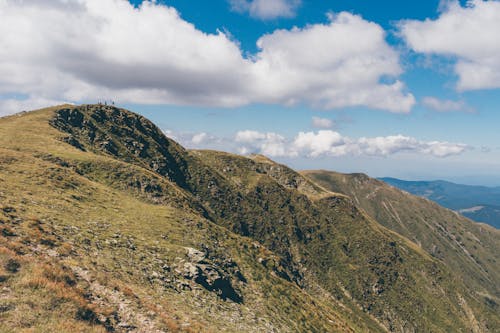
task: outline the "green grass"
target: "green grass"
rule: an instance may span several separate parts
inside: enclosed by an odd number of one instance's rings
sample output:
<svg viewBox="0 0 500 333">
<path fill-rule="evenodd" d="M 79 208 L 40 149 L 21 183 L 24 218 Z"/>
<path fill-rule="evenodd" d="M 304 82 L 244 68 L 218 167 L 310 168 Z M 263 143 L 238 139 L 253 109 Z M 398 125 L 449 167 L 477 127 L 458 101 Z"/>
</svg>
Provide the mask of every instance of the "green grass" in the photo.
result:
<svg viewBox="0 0 500 333">
<path fill-rule="evenodd" d="M 382 224 L 392 230 L 406 237 L 436 258 L 444 262 L 454 272 L 459 274 L 464 281 L 478 293 L 488 295 L 498 303 L 500 294 L 500 250 L 500 231 L 485 225 L 475 223 L 447 209 L 443 208 L 432 202 L 403 192 L 380 181 L 359 175 L 348 175 L 331 172 L 311 171 L 305 174 L 326 188 L 344 193 L 354 198 L 360 207 Z"/>
</svg>

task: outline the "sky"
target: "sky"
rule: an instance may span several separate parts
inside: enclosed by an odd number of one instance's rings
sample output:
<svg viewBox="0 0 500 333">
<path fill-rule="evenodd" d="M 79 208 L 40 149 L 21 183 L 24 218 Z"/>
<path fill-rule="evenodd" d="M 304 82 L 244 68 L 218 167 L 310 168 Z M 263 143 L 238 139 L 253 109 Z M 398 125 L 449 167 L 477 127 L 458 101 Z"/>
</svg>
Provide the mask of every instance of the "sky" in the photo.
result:
<svg viewBox="0 0 500 333">
<path fill-rule="evenodd" d="M 90 0 L 0 0 L 0 116 L 62 103 L 94 103 L 107 100 L 148 117 L 170 137 L 189 148 L 222 150 L 240 154 L 262 154 L 297 169 L 324 169 L 345 172 L 363 172 L 374 177 L 388 176 L 411 180 L 443 179 L 468 184 L 500 186 L 500 1 L 303 0 L 164 0 L 160 1 Z"/>
</svg>

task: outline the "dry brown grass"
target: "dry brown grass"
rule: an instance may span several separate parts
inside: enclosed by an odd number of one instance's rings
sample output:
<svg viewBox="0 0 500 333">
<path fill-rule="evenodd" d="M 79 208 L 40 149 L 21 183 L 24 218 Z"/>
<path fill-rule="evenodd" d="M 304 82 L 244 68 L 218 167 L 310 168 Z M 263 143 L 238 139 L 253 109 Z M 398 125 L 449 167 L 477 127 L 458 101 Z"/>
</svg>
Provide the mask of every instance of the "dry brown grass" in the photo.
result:
<svg viewBox="0 0 500 333">
<path fill-rule="evenodd" d="M 137 296 L 131 287 L 120 281 L 115 279 L 113 279 L 109 284 L 116 290 L 120 292 L 124 295 L 131 298 L 137 298 Z"/>
<path fill-rule="evenodd" d="M 16 252 L 12 250 L 11 246 L 7 247 L 3 246 L 0 246 L 0 261 L 2 257 L 14 257 L 16 256 Z"/>
<path fill-rule="evenodd" d="M 32 264 L 25 269 L 29 271 L 19 280 L 19 286 L 35 289 L 43 289 L 49 291 L 51 295 L 61 300 L 71 302 L 81 307 L 86 306 L 88 302 L 83 296 L 83 292 L 75 286 L 76 282 L 74 275 L 63 268 L 49 263 L 38 263 L 36 264 Z"/>
<path fill-rule="evenodd" d="M 72 245 L 66 242 L 63 242 L 58 248 L 58 253 L 62 256 L 64 257 L 69 256 L 74 253 L 74 250 Z"/>
<path fill-rule="evenodd" d="M 77 278 L 71 270 L 56 262 L 50 262 L 46 259 L 23 256 L 8 248 L 0 246 L 0 277 L 7 282 L 12 289 L 21 292 L 20 296 L 12 295 L 7 298 L 14 307 L 5 321 L 12 327 L 16 327 L 16 332 L 106 332 L 97 319 L 99 315 L 109 316 L 116 310 L 110 307 L 99 307 L 89 301 L 86 297 L 85 288 L 77 284 Z M 72 315 L 61 315 L 60 320 L 48 320 L 62 310 L 72 313 Z M 39 301 L 35 303 L 30 298 L 26 299 L 24 295 L 40 295 Z M 44 312 L 47 316 L 44 321 Z M 37 314 L 42 317 L 33 316 Z"/>
</svg>

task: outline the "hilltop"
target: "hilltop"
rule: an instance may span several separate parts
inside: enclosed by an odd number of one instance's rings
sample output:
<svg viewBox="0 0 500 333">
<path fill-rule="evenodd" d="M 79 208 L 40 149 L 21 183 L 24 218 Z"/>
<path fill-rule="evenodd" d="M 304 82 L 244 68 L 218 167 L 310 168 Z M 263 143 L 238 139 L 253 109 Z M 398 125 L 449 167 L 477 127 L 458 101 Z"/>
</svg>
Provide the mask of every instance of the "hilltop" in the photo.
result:
<svg viewBox="0 0 500 333">
<path fill-rule="evenodd" d="M 371 210 L 352 192 L 326 184 L 261 156 L 244 157 L 216 151 L 189 151 L 165 136 L 156 126 L 142 116 L 113 106 L 93 105 L 72 106 L 64 105 L 0 119 L 0 316 L 5 332 L 27 330 L 69 332 L 131 331 L 244 332 L 448 332 L 455 331 L 494 332 L 500 325 L 498 315 L 498 231 L 492 228 L 464 229 L 471 241 L 463 246 L 474 259 L 466 258 L 453 266 L 451 257 L 438 257 L 423 241 L 393 226 L 378 213 L 377 206 Z M 436 205 L 435 209 L 415 212 L 414 219 L 439 218 L 445 210 Z M 451 214 L 445 228 L 468 226 L 469 220 Z M 428 228 L 429 236 L 441 240 L 444 235 L 436 228 Z M 479 277 L 473 271 L 484 270 Z"/>
</svg>

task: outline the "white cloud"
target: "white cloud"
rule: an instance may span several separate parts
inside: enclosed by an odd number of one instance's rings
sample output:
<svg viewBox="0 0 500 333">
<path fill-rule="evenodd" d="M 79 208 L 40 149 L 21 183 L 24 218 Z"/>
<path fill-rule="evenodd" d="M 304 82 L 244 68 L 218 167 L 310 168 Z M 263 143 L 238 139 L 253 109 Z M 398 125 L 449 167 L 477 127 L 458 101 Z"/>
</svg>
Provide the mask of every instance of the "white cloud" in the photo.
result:
<svg viewBox="0 0 500 333">
<path fill-rule="evenodd" d="M 241 13 L 248 13 L 252 17 L 264 20 L 274 19 L 282 17 L 287 18 L 295 17 L 297 8 L 301 5 L 301 0 L 229 0 L 232 10 Z"/>
<path fill-rule="evenodd" d="M 440 112 L 452 112 L 456 111 L 469 112 L 474 112 L 474 109 L 469 106 L 463 101 L 444 100 L 429 96 L 422 99 L 422 104 L 427 107 L 433 110 Z"/>
<path fill-rule="evenodd" d="M 317 117 L 312 117 L 312 123 L 313 127 L 326 129 L 331 128 L 334 126 L 334 121 L 330 119 Z"/>
<path fill-rule="evenodd" d="M 314 157 L 318 157 L 324 155 L 336 156 L 345 155 L 351 148 L 350 140 L 345 138 L 337 132 L 329 130 L 321 130 L 316 133 L 314 132 L 299 132 L 291 144 L 291 150 L 293 155 L 304 155 Z"/>
<path fill-rule="evenodd" d="M 459 144 L 444 142 L 433 141 L 431 142 L 419 142 L 419 151 L 425 154 L 430 154 L 439 157 L 445 157 L 453 155 L 457 155 L 463 152 L 469 148 L 466 144 Z"/>
<path fill-rule="evenodd" d="M 236 133 L 234 142 L 242 144 L 237 149 L 239 153 L 243 154 L 256 153 L 260 153 L 265 155 L 278 157 L 279 156 L 286 156 L 290 154 L 286 150 L 286 139 L 281 135 L 271 132 L 264 133 L 250 130 L 244 130 Z"/>
<path fill-rule="evenodd" d="M 419 150 L 420 144 L 416 139 L 409 137 L 401 135 L 394 135 L 396 136 L 377 137 L 371 138 L 367 138 L 363 137 L 359 139 L 359 145 L 361 150 L 365 152 L 369 155 L 378 155 L 385 156 L 393 154 L 402 151 L 412 151 Z"/>
<path fill-rule="evenodd" d="M 353 106 L 365 106 L 397 112 L 409 112 L 415 101 L 413 95 L 404 93 L 404 85 L 399 81 L 387 84 L 380 83 L 381 77 L 395 77 L 402 73 L 397 52 L 386 43 L 384 30 L 377 24 L 363 20 L 360 16 L 343 12 L 337 15 L 329 15 L 330 23 L 310 25 L 302 29 L 278 30 L 259 39 L 257 44 L 261 51 L 257 54 L 254 66 L 259 78 L 260 100 L 264 102 L 291 105 L 303 102 L 322 108 L 337 108 Z"/>
<path fill-rule="evenodd" d="M 208 134 L 204 132 L 196 134 L 191 138 L 192 143 L 196 145 L 200 144 L 206 141 Z"/>
<path fill-rule="evenodd" d="M 190 149 L 191 148 L 208 148 L 215 145 L 217 149 L 218 148 L 226 144 L 226 140 L 205 132 L 200 133 L 191 134 L 187 133 L 183 136 L 188 139 Z"/>
<path fill-rule="evenodd" d="M 0 116 L 2 116 L 24 111 L 32 110 L 54 105 L 66 104 L 67 102 L 56 100 L 51 99 L 39 98 L 17 99 L 9 98 L 7 99 L 0 99 Z"/>
<path fill-rule="evenodd" d="M 178 142 L 182 145 L 188 148 L 208 148 L 216 146 L 222 148 L 230 142 L 224 138 L 220 138 L 214 135 L 204 132 L 195 133 L 191 132 L 179 132 L 167 129 L 162 131 L 166 136 Z"/>
<path fill-rule="evenodd" d="M 0 98 L 15 95 L 28 96 L 28 100 L 91 102 L 101 99 L 112 99 L 119 103 L 178 104 L 231 107 L 259 103 L 291 105 L 305 103 L 315 107 L 328 109 L 355 106 L 363 106 L 395 112 L 408 112 L 414 104 L 414 98 L 396 78 L 402 73 L 398 53 L 386 43 L 384 30 L 378 25 L 348 13 L 330 15 L 328 23 L 277 31 L 261 37 L 258 41 L 259 52 L 247 58 L 243 56 L 237 42 L 223 32 L 208 34 L 196 29 L 194 25 L 182 19 L 174 8 L 155 2 L 144 1 L 138 9 L 125 0 L 80 0 L 26 1 L 0 0 Z M 381 83 L 381 78 L 392 77 L 394 83 Z"/>
<path fill-rule="evenodd" d="M 470 90 L 490 88 L 500 88 L 500 40 L 499 36 L 500 26 L 500 1 L 470 0 L 464 8 L 456 1 L 448 1 L 442 9 L 441 15 L 435 20 L 426 19 L 425 21 L 409 20 L 400 23 L 401 34 L 412 49 L 420 53 L 441 55 L 456 58 L 455 71 L 459 78 L 457 85 L 458 90 Z"/>
<path fill-rule="evenodd" d="M 264 140 L 268 134 L 250 130 L 245 130 L 243 131 L 239 131 L 235 136 L 235 138 L 236 142 L 245 143 L 251 143 L 260 140 Z"/>
<path fill-rule="evenodd" d="M 434 141 L 427 142 L 418 140 L 411 137 L 400 135 L 391 136 L 370 138 L 360 138 L 358 141 L 358 146 L 361 152 L 370 155 L 375 155 L 386 156 L 401 152 L 411 152 L 436 156 L 437 157 L 446 157 L 452 155 L 456 155 L 461 153 L 468 149 L 468 145 L 457 143 L 453 143 Z"/>
<path fill-rule="evenodd" d="M 241 131 L 236 134 L 235 141 L 240 144 L 237 151 L 243 154 L 254 153 L 259 153 L 273 157 L 308 157 L 315 158 L 327 156 L 363 155 L 380 156 L 387 156 L 403 152 L 418 154 L 431 155 L 437 157 L 445 157 L 462 153 L 471 148 L 465 144 L 436 141 L 422 141 L 411 137 L 400 135 L 380 137 L 352 139 L 332 130 L 321 130 L 317 132 L 299 132 L 293 140 L 288 140 L 284 137 L 276 133 L 263 133 L 256 131 Z"/>
<path fill-rule="evenodd" d="M 440 141 L 424 141 L 402 135 L 394 135 L 390 136 L 351 138 L 331 130 L 322 130 L 297 133 L 292 139 L 274 132 L 263 132 L 252 130 L 245 130 L 239 131 L 232 137 L 220 137 L 203 132 L 197 133 L 177 133 L 166 129 L 164 133 L 187 148 L 202 149 L 214 149 L 238 153 L 243 155 L 252 154 L 261 154 L 271 157 L 308 158 L 337 157 L 349 155 L 358 156 L 363 155 L 384 157 L 400 153 L 408 153 L 420 155 L 428 155 L 442 158 L 460 154 L 473 148 L 465 144 Z"/>
<path fill-rule="evenodd" d="M 138 10 L 126 1 L 114 0 L 39 1 L 31 0 L 24 1 L 2 0 L 0 4 L 1 19 L 0 26 L 0 94 L 14 93 L 35 96 L 48 96 L 54 99 L 78 101 L 111 98 L 121 102 L 224 105 L 228 106 L 248 103 L 242 85 L 251 62 L 242 58 L 240 48 L 223 33 L 205 34 L 181 18 L 175 9 L 150 2 L 144 2 Z"/>
</svg>

